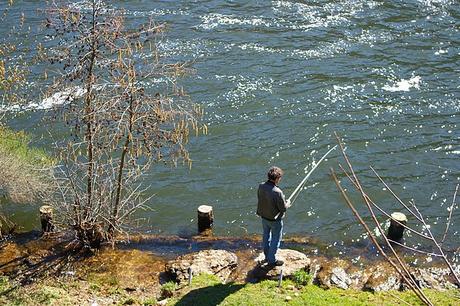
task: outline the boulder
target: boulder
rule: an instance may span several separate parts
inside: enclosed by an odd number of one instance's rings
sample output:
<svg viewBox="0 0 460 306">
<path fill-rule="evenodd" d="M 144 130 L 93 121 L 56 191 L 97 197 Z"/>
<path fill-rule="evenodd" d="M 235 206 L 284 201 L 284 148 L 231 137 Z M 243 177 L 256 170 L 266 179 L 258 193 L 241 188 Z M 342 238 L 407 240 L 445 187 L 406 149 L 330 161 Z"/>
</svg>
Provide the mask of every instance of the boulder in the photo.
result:
<svg viewBox="0 0 460 306">
<path fill-rule="evenodd" d="M 347 272 L 351 280 L 350 289 L 361 290 L 362 290 L 365 284 L 369 278 L 372 273 L 372 269 L 363 269 L 363 267 L 359 267 L 351 265 L 347 270 Z"/>
<path fill-rule="evenodd" d="M 259 278 L 277 279 L 283 270 L 283 277 L 288 278 L 292 276 L 296 272 L 303 269 L 308 271 L 311 260 L 304 254 L 298 251 L 290 249 L 279 249 L 276 256 L 278 260 L 284 261 L 284 266 L 278 266 L 268 269 L 267 263 L 262 263 L 265 257 L 263 253 L 260 253 L 258 257 L 254 260 L 257 264 L 258 269 L 264 271 L 263 275 L 259 274 Z"/>
<path fill-rule="evenodd" d="M 451 273 L 448 268 L 438 267 L 431 267 L 429 268 L 423 268 L 415 269 L 412 274 L 414 278 L 421 288 L 429 288 L 437 290 L 442 290 L 455 289 L 457 288 L 452 282 L 448 280 L 449 276 Z"/>
<path fill-rule="evenodd" d="M 230 275 L 237 266 L 238 260 L 236 254 L 223 250 L 204 250 L 196 253 L 187 254 L 179 257 L 176 259 L 171 261 L 166 264 L 166 271 L 172 275 L 179 284 L 183 284 L 187 282 L 189 278 L 189 268 L 191 268 L 192 276 L 198 275 L 202 273 L 212 274 L 217 276 L 225 283 Z"/>
<path fill-rule="evenodd" d="M 344 260 L 338 259 L 336 258 L 327 263 L 323 263 L 322 267 L 317 274 L 317 282 L 321 287 L 329 289 L 329 288 L 336 287 L 343 289 L 348 289 L 352 283 L 352 279 L 351 278 L 346 271 L 350 267 L 350 263 Z"/>
<path fill-rule="evenodd" d="M 316 280 L 317 278 L 318 273 L 321 271 L 323 265 L 329 260 L 323 257 L 315 257 L 311 259 L 310 267 L 309 268 L 309 273 L 312 277 L 313 280 Z"/>
<path fill-rule="evenodd" d="M 342 289 L 348 289 L 352 282 L 350 276 L 346 273 L 344 269 L 340 267 L 336 267 L 331 270 L 330 283 L 330 284 Z"/>
<path fill-rule="evenodd" d="M 382 262 L 373 267 L 371 274 L 364 285 L 364 290 L 368 290 L 374 292 L 394 290 L 399 290 L 402 284 L 401 280 L 401 276 L 394 269 L 390 264 L 386 262 Z"/>
</svg>

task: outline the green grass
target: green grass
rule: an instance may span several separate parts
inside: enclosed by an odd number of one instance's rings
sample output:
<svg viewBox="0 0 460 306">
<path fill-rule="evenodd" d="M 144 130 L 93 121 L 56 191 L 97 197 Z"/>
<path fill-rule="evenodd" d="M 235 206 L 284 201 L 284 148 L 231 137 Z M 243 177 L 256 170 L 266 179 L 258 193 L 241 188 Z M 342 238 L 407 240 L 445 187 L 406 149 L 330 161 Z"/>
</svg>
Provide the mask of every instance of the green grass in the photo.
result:
<svg viewBox="0 0 460 306">
<path fill-rule="evenodd" d="M 27 287 L 19 286 L 16 283 L 5 276 L 0 276 L 0 305 L 72 305 L 73 303 L 71 297 L 67 295 L 67 290 L 63 288 L 49 284 L 42 284 L 37 286 L 32 289 L 28 289 Z"/>
<path fill-rule="evenodd" d="M 24 162 L 29 163 L 27 164 L 38 166 L 36 165 L 48 166 L 54 164 L 55 162 L 43 149 L 33 148 L 29 146 L 30 140 L 30 136 L 23 131 L 16 132 L 9 129 L 3 126 L 0 126 L 0 151 L 14 156 Z"/>
<path fill-rule="evenodd" d="M 400 299 L 412 305 L 423 305 L 413 293 L 409 291 L 401 292 L 396 291 L 377 293 L 350 290 L 332 289 L 326 290 L 314 285 L 301 286 L 298 290 L 295 282 L 288 280 L 283 281 L 281 288 L 277 288 L 277 281 L 271 281 L 267 280 L 256 284 L 222 284 L 213 276 L 202 275 L 194 279 L 190 288 L 187 287 L 174 298 L 169 301 L 168 305 L 200 305 L 204 306 L 217 305 L 246 305 L 250 306 L 271 305 L 275 306 L 282 305 L 328 305 L 401 305 Z M 454 291 L 449 291 L 443 292 L 432 290 L 425 290 L 426 294 L 435 305 L 460 305 L 459 300 L 458 293 Z"/>
<path fill-rule="evenodd" d="M 155 298 L 149 298 L 145 299 L 142 303 L 143 306 L 153 306 L 157 305 L 157 299 Z"/>
<path fill-rule="evenodd" d="M 288 280 L 284 280 L 280 289 L 277 285 L 277 281 L 264 281 L 254 284 L 238 284 L 234 283 L 222 284 L 216 276 L 208 275 L 201 275 L 194 278 L 191 286 L 187 286 L 174 292 L 174 297 L 168 299 L 168 305 L 198 305 L 202 306 L 221 305 L 225 306 L 232 305 L 265 306 L 302 305 L 364 305 L 404 305 L 399 299 L 403 300 L 411 305 L 423 305 L 411 291 L 401 292 L 392 292 L 374 293 L 359 291 L 335 289 L 325 290 L 313 285 L 307 285 L 296 289 L 295 282 Z M 28 286 L 18 286 L 11 280 L 6 277 L 0 277 L 0 305 L 84 305 L 89 301 L 102 299 L 108 301 L 115 305 L 157 305 L 156 297 L 150 293 L 146 295 L 132 295 L 119 288 L 108 285 L 103 292 L 94 292 L 86 280 L 59 281 L 52 279 L 38 282 Z M 451 306 L 460 305 L 460 294 L 457 290 L 445 291 L 425 290 L 425 293 L 435 305 Z"/>
<path fill-rule="evenodd" d="M 169 281 L 161 286 L 161 297 L 164 298 L 172 297 L 173 296 L 175 291 L 176 291 L 177 286 L 175 282 L 171 281 Z"/>
</svg>

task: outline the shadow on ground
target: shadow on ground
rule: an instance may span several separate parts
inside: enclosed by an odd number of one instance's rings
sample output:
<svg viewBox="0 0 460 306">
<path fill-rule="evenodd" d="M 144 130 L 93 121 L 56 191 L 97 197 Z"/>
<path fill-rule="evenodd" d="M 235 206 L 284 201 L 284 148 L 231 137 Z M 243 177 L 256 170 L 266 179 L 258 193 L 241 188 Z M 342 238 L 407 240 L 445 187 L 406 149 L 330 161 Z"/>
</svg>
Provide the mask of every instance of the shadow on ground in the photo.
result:
<svg viewBox="0 0 460 306">
<path fill-rule="evenodd" d="M 72 245 L 67 237 L 45 237 L 34 232 L 19 234 L 15 236 L 15 240 L 4 241 L 0 246 L 0 275 L 5 275 L 18 282 L 18 285 L 22 285 L 29 284 L 48 276 L 61 275 L 65 272 L 73 269 L 73 264 L 91 255 L 89 252 L 80 248 L 74 249 Z"/>
<path fill-rule="evenodd" d="M 183 297 L 177 302 L 176 306 L 194 305 L 207 306 L 212 306 L 217 305 L 223 301 L 226 297 L 236 292 L 245 286 L 242 284 L 236 284 L 231 283 L 227 284 L 219 284 L 212 286 L 196 289 L 191 291 Z"/>
</svg>

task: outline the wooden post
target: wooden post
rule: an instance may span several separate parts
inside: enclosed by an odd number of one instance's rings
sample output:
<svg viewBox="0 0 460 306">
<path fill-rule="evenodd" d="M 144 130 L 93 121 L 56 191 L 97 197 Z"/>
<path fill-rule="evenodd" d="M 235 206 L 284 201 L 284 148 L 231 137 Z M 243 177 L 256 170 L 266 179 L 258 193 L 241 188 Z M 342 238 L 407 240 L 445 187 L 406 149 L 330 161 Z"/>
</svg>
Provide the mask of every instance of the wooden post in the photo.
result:
<svg viewBox="0 0 460 306">
<path fill-rule="evenodd" d="M 51 206 L 45 205 L 46 206 L 41 206 L 39 210 L 40 214 L 40 218 L 42 230 L 43 233 L 52 232 L 53 232 L 55 227 L 53 223 L 53 210 Z"/>
<path fill-rule="evenodd" d="M 283 269 L 281 269 L 278 281 L 278 287 L 281 287 L 283 278 Z"/>
<path fill-rule="evenodd" d="M 191 265 L 188 269 L 188 275 L 189 273 L 188 278 L 188 285 L 191 286 L 193 275 L 192 268 Z"/>
<path fill-rule="evenodd" d="M 212 228 L 214 218 L 213 214 L 213 210 L 212 206 L 206 205 L 202 205 L 198 207 L 198 230 L 200 233 L 210 229 Z"/>
<path fill-rule="evenodd" d="M 399 242 L 403 237 L 404 227 L 396 222 L 397 221 L 405 225 L 407 221 L 407 217 L 402 213 L 398 212 L 395 212 L 391 214 L 390 226 L 388 230 L 387 237 L 388 238 L 394 241 L 395 241 Z"/>
</svg>

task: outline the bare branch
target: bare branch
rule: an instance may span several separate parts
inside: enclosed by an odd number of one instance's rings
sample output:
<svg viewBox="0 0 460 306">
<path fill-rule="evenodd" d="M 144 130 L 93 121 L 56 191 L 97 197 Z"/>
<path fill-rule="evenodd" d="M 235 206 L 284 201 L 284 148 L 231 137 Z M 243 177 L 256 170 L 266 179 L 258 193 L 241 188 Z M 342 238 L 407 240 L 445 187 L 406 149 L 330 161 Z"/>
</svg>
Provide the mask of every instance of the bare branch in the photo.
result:
<svg viewBox="0 0 460 306">
<path fill-rule="evenodd" d="M 456 187 L 453 197 L 452 203 L 450 207 L 449 208 L 449 215 L 447 219 L 446 229 L 445 230 L 442 238 L 440 244 L 441 245 L 443 244 L 447 236 L 447 235 L 452 218 L 452 214 L 455 207 L 456 201 L 456 197 L 459 187 L 460 184 L 457 184 Z"/>
</svg>

